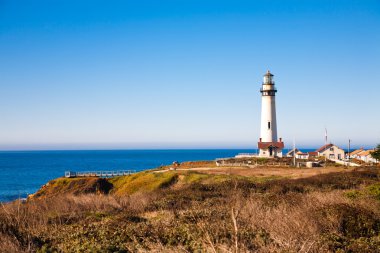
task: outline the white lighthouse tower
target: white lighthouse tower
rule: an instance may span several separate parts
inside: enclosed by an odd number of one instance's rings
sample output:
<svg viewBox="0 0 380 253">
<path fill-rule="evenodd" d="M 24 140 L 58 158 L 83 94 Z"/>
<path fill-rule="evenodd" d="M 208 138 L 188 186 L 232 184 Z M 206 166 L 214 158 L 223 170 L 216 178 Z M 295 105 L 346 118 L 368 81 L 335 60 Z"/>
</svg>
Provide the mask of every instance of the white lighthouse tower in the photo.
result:
<svg viewBox="0 0 380 253">
<path fill-rule="evenodd" d="M 275 96 L 277 91 L 273 79 L 273 74 L 268 70 L 264 77 L 261 90 L 260 91 L 262 95 L 261 128 L 261 133 L 260 138 L 258 143 L 259 153 L 259 157 L 282 157 L 282 149 L 284 148 L 284 144 L 281 138 L 277 140 L 277 132 L 276 109 Z"/>
</svg>

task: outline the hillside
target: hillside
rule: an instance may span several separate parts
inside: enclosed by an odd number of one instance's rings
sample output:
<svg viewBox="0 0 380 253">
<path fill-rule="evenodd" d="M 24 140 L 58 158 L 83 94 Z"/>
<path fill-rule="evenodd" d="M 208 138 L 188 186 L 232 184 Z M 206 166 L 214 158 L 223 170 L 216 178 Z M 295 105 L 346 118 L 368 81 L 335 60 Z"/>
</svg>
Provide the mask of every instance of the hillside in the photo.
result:
<svg viewBox="0 0 380 253">
<path fill-rule="evenodd" d="M 279 176 L 248 176 L 224 174 L 202 173 L 198 171 L 163 171 L 138 173 L 134 175 L 109 179 L 85 178 L 77 178 L 71 179 L 61 178 L 51 181 L 38 192 L 26 203 L 15 202 L 4 206 L 0 212 L 0 248 L 8 252 L 24 252 L 28 251 L 51 252 L 145 252 L 150 251 L 183 252 L 205 251 L 210 252 L 237 251 L 242 252 L 250 251 L 269 252 L 377 252 L 380 247 L 380 174 L 379 168 L 361 168 L 292 179 Z"/>
<path fill-rule="evenodd" d="M 107 179 L 105 178 L 90 177 L 82 178 L 60 178 L 50 181 L 34 194 L 29 196 L 29 199 L 35 199 L 57 197 L 66 194 L 78 195 L 83 194 L 107 194 L 120 197 L 127 196 L 137 193 L 146 193 L 171 187 L 174 188 L 178 188 L 186 186 L 193 183 L 209 184 L 227 181 L 234 179 L 244 179 L 250 181 L 264 181 L 274 179 L 280 177 L 267 176 L 269 177 L 245 177 L 237 175 L 232 175 L 222 174 L 214 175 L 211 173 L 201 173 L 197 171 L 189 170 L 168 171 L 164 170 L 160 171 L 145 171 L 127 176 L 121 176 Z"/>
</svg>

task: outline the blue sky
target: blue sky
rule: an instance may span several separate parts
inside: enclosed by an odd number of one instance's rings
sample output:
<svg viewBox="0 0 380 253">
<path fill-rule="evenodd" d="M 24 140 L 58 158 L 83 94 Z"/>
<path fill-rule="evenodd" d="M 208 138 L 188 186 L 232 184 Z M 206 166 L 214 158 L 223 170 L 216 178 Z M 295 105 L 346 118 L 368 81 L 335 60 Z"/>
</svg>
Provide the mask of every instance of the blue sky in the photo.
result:
<svg viewBox="0 0 380 253">
<path fill-rule="evenodd" d="M 294 137 L 300 147 L 317 147 L 323 144 L 325 126 L 328 130 L 329 140 L 345 147 L 348 139 L 352 139 L 353 145 L 371 147 L 380 142 L 380 121 L 378 110 L 380 106 L 380 2 L 375 0 L 297 1 L 204 1 L 143 1 L 34 1 L 0 0 L 0 150 L 41 149 L 183 148 L 255 148 L 260 130 L 260 87 L 263 75 L 268 68 L 274 74 L 278 91 L 277 95 L 278 133 L 290 147 Z"/>
</svg>

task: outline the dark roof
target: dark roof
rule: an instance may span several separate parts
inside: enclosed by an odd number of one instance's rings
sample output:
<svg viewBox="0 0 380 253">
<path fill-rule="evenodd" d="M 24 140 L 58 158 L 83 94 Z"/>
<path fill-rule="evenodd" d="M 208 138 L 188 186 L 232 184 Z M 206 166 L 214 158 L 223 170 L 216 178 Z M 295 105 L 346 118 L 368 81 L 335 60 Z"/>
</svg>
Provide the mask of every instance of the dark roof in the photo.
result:
<svg viewBox="0 0 380 253">
<path fill-rule="evenodd" d="M 268 70 L 266 74 L 263 76 L 273 76 L 273 74 L 271 74 L 269 70 Z"/>
<path fill-rule="evenodd" d="M 282 148 L 280 149 L 284 148 L 284 143 L 282 142 L 258 142 L 258 148 L 262 149 L 266 149 L 270 147 L 271 147 Z"/>
<path fill-rule="evenodd" d="M 327 144 L 316 150 L 316 152 L 321 152 L 333 146 L 333 144 L 329 143 L 331 144 Z"/>
</svg>

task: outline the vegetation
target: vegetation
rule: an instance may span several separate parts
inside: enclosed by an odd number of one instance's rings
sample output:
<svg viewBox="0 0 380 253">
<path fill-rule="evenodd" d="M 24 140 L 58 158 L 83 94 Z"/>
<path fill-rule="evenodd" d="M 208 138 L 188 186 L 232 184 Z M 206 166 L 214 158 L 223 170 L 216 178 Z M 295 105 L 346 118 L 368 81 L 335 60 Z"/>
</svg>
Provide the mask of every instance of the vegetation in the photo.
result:
<svg viewBox="0 0 380 253">
<path fill-rule="evenodd" d="M 378 144 L 375 150 L 376 151 L 371 152 L 371 156 L 379 161 L 380 161 L 380 144 Z"/>
<path fill-rule="evenodd" d="M 301 179 L 269 178 L 259 180 L 250 177 L 204 174 L 193 172 L 172 171 L 155 173 L 144 172 L 131 176 L 115 178 L 107 181 L 113 187 L 107 191 L 94 187 L 95 179 L 57 179 L 45 186 L 34 198 L 26 203 L 16 202 L 4 205 L 0 211 L 0 248 L 5 252 L 143 252 L 151 251 L 180 252 L 245 252 L 249 251 L 270 252 L 377 252 L 380 247 L 380 170 L 375 168 L 359 169 L 351 171 L 326 174 Z M 68 191 L 67 185 L 75 186 L 75 192 Z M 77 189 L 87 189 L 86 194 L 79 193 Z"/>
<path fill-rule="evenodd" d="M 53 180 L 49 182 L 45 185 L 36 193 L 31 197 L 35 198 L 43 196 L 43 197 L 54 196 L 63 194 L 68 193 L 76 194 L 91 193 L 109 193 L 113 186 L 108 180 L 100 178 L 92 177 L 94 178 L 60 178 Z"/>
<path fill-rule="evenodd" d="M 262 165 L 268 165 L 276 163 L 281 163 L 285 165 L 285 166 L 293 164 L 292 163 L 292 158 L 288 157 L 276 158 L 271 159 L 260 157 L 243 157 L 239 158 L 233 158 L 225 159 L 224 161 L 227 163 L 235 163 L 249 165 L 253 165 L 257 164 Z"/>
<path fill-rule="evenodd" d="M 114 188 L 111 192 L 119 196 L 128 195 L 132 194 L 136 192 L 150 192 L 162 188 L 169 186 L 177 180 L 178 176 L 175 172 L 160 173 L 143 172 L 128 176 L 122 176 L 110 179 L 109 182 L 113 184 Z"/>
<path fill-rule="evenodd" d="M 216 167 L 216 165 L 215 161 L 186 161 L 188 162 L 183 162 L 179 163 L 176 162 L 171 165 L 167 165 L 159 167 L 159 169 L 164 170 L 170 169 L 172 168 L 181 169 L 198 168 L 202 168 L 206 167 L 209 168 Z"/>
</svg>

